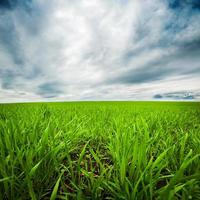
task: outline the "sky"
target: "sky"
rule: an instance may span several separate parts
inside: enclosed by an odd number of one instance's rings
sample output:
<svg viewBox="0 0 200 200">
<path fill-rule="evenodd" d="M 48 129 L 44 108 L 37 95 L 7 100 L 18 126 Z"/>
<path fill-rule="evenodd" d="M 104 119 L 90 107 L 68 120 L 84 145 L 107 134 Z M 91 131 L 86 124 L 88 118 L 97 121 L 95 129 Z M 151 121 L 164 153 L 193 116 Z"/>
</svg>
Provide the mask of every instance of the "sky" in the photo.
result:
<svg viewBox="0 0 200 200">
<path fill-rule="evenodd" d="M 66 101 L 99 100 L 181 100 L 200 101 L 200 0 L 194 0 L 66 0 L 0 0 L 0 102 Z"/>
</svg>

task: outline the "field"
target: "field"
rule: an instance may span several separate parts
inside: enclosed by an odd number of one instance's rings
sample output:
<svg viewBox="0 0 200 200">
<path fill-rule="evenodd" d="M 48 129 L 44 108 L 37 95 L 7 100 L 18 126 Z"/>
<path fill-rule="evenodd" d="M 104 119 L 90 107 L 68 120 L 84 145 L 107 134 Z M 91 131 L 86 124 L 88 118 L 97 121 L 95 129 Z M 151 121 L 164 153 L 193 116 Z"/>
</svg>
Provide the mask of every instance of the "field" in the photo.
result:
<svg viewBox="0 0 200 200">
<path fill-rule="evenodd" d="M 72 103 L 37 103 L 15 104 L 0 104 L 0 199 L 101 199 L 162 199 L 200 199 L 200 103 L 176 102 L 76 102 Z"/>
</svg>

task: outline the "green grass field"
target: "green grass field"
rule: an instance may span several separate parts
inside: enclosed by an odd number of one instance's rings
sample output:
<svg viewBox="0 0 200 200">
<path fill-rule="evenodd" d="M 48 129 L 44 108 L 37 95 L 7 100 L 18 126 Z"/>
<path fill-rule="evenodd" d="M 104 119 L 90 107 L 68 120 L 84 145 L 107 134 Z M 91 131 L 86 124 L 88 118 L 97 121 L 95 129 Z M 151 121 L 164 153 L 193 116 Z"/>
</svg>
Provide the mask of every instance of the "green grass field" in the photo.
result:
<svg viewBox="0 0 200 200">
<path fill-rule="evenodd" d="M 200 103 L 174 102 L 79 102 L 75 103 L 48 103 L 0 104 L 0 199 L 116 199 L 129 199 L 133 200 L 152 199 L 200 199 Z"/>
</svg>

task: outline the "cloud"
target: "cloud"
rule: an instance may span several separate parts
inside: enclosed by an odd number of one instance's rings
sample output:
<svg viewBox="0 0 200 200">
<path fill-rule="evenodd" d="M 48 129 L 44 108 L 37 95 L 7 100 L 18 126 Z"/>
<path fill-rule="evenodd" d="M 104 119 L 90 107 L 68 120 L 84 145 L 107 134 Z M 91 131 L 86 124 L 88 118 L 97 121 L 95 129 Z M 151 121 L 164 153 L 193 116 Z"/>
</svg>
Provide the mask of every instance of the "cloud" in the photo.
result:
<svg viewBox="0 0 200 200">
<path fill-rule="evenodd" d="M 170 8 L 175 9 L 181 9 L 187 6 L 188 6 L 194 9 L 200 9 L 200 4 L 199 0 L 169 0 L 168 3 Z"/>
<path fill-rule="evenodd" d="M 9 1 L 7 0 L 2 0 L 0 3 L 0 8 L 3 9 L 9 9 L 11 6 Z"/>
<path fill-rule="evenodd" d="M 155 99 L 162 99 L 164 97 L 160 94 L 157 94 L 152 97 Z"/>
<path fill-rule="evenodd" d="M 192 92 L 192 93 L 185 91 L 178 91 L 176 92 L 165 93 L 161 95 L 162 94 L 157 94 L 153 96 L 154 99 L 158 99 L 171 100 L 193 100 L 197 98 L 198 100 L 200 93 L 198 93 Z"/>
<path fill-rule="evenodd" d="M 0 4 L 0 97 L 2 102 L 13 101 L 57 100 L 106 99 L 153 99 L 153 95 L 181 91 L 200 91 L 199 83 L 200 69 L 200 7 L 198 1 L 160 0 L 133 1 L 129 0 L 87 0 L 76 1 L 62 0 L 43 1 L 37 0 L 27 0 L 23 1 L 15 0 L 2 0 Z"/>
<path fill-rule="evenodd" d="M 55 82 L 48 82 L 43 84 L 42 84 L 38 86 L 38 89 L 37 94 L 41 95 L 43 97 L 48 98 L 52 98 L 56 97 L 63 92 L 59 89 L 57 88 L 59 88 L 59 84 Z"/>
</svg>

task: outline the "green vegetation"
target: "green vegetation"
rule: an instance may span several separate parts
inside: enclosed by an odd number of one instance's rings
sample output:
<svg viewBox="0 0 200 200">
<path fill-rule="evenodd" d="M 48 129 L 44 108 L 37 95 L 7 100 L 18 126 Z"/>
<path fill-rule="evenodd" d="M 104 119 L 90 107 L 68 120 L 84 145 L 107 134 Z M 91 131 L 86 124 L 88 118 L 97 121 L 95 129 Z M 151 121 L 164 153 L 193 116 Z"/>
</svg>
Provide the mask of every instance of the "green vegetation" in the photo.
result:
<svg viewBox="0 0 200 200">
<path fill-rule="evenodd" d="M 81 102 L 77 103 L 51 103 L 5 104 L 0 105 L 0 199 L 121 199 L 162 199 L 200 199 L 200 103 L 150 102 Z"/>
</svg>

